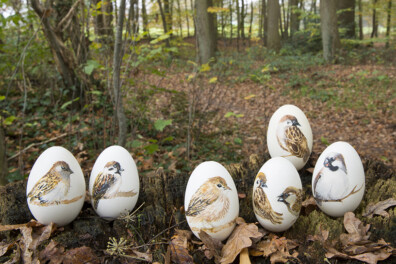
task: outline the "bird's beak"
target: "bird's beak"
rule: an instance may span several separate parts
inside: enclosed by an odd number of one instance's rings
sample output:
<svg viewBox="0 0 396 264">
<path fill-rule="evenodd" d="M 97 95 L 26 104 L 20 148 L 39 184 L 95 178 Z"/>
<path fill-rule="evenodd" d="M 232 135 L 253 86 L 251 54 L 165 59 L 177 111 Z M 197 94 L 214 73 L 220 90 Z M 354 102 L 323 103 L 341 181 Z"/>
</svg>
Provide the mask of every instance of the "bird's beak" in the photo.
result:
<svg viewBox="0 0 396 264">
<path fill-rule="evenodd" d="M 116 172 L 119 174 L 123 171 L 125 170 L 121 168 L 122 169 L 120 169 Z"/>
<path fill-rule="evenodd" d="M 281 202 L 285 202 L 284 197 L 284 195 L 282 194 L 278 196 L 278 201 Z"/>
<path fill-rule="evenodd" d="M 71 174 L 75 173 L 70 169 L 69 170 L 69 171 Z"/>
<path fill-rule="evenodd" d="M 267 188 L 268 187 L 266 183 L 264 181 L 263 183 L 262 181 L 261 186 L 263 189 L 264 187 Z"/>
<path fill-rule="evenodd" d="M 296 126 L 301 126 L 299 122 L 296 120 L 294 122 L 293 120 L 293 125 Z"/>
</svg>

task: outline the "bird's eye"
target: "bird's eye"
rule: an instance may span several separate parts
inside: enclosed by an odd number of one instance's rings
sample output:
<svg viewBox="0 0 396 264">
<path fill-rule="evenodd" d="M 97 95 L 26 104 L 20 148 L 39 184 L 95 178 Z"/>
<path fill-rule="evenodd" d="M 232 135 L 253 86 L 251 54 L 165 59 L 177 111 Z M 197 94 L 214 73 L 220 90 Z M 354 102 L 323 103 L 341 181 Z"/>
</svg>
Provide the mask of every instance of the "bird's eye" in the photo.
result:
<svg viewBox="0 0 396 264">
<path fill-rule="evenodd" d="M 217 187 L 220 188 L 222 187 L 222 184 L 218 183 L 220 184 L 217 184 Z"/>
<path fill-rule="evenodd" d="M 109 170 L 111 170 L 109 171 L 113 170 L 113 168 L 112 166 Z"/>
<path fill-rule="evenodd" d="M 257 184 L 261 183 L 260 182 L 260 180 L 257 180 Z"/>
<path fill-rule="evenodd" d="M 67 169 L 63 166 L 61 166 L 61 169 L 63 170 Z"/>
</svg>

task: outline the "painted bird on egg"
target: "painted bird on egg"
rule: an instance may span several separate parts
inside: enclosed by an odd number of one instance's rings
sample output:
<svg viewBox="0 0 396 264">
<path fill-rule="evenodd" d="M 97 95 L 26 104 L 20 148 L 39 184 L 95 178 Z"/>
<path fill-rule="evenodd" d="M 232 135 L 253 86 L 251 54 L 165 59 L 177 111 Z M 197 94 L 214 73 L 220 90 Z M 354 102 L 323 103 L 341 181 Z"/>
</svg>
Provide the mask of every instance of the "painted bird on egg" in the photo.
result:
<svg viewBox="0 0 396 264">
<path fill-rule="evenodd" d="M 324 161 L 322 169 L 319 172 L 314 179 L 313 188 L 314 193 L 313 194 L 316 201 L 320 204 L 323 202 L 341 202 L 348 197 L 359 191 L 361 189 L 355 190 L 357 185 L 348 193 L 349 188 L 349 184 L 348 173 L 344 158 L 342 154 L 335 152 L 330 152 L 326 157 Z"/>
<path fill-rule="evenodd" d="M 302 190 L 292 186 L 289 186 L 284 190 L 282 194 L 278 196 L 278 201 L 284 203 L 286 206 L 289 212 L 298 217 L 299 215 L 302 204 Z"/>
<path fill-rule="evenodd" d="M 230 201 L 226 194 L 227 191 L 231 191 L 231 189 L 223 178 L 218 176 L 207 179 L 193 195 L 189 203 L 186 215 L 192 223 L 203 222 L 209 223 L 221 220 L 227 213 L 230 207 Z"/>
<path fill-rule="evenodd" d="M 56 161 L 50 169 L 44 176 L 40 178 L 31 190 L 27 195 L 31 202 L 37 202 L 34 204 L 43 206 L 50 203 L 54 203 L 58 204 L 62 202 L 68 194 L 70 187 L 70 175 L 74 173 L 70 168 L 69 164 L 64 161 Z"/>
<path fill-rule="evenodd" d="M 116 197 L 119 191 L 122 181 L 121 172 L 124 171 L 121 167 L 120 163 L 115 161 L 111 161 L 106 163 L 103 169 L 97 176 L 94 183 L 93 188 L 93 193 L 92 198 L 95 211 L 98 207 L 99 201 L 102 199 L 110 199 Z"/>
<path fill-rule="evenodd" d="M 291 156 L 295 156 L 299 158 L 302 158 L 304 163 L 307 161 L 310 155 L 310 150 L 308 146 L 307 140 L 306 138 L 298 126 L 301 126 L 296 117 L 292 115 L 284 115 L 279 121 L 276 134 L 278 142 L 281 148 L 290 153 Z"/>
<path fill-rule="evenodd" d="M 272 207 L 266 194 L 264 191 L 264 188 L 268 188 L 267 183 L 266 175 L 262 172 L 259 172 L 256 177 L 255 181 L 257 186 L 253 194 L 253 205 L 254 213 L 264 219 L 270 220 L 272 224 L 281 224 L 283 220 L 282 213 L 275 212 L 272 208 Z"/>
</svg>

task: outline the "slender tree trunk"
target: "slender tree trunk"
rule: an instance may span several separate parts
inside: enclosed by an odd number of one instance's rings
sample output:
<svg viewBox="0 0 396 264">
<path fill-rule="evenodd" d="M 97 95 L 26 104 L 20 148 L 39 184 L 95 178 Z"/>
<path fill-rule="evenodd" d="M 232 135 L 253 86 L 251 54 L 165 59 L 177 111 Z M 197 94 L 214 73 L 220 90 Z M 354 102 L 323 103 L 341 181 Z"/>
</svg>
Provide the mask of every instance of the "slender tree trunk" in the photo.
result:
<svg viewBox="0 0 396 264">
<path fill-rule="evenodd" d="M 237 49 L 239 52 L 239 42 L 240 38 L 241 24 L 241 18 L 240 13 L 239 0 L 235 0 L 236 4 L 237 23 Z"/>
<path fill-rule="evenodd" d="M 258 35 L 258 36 L 261 40 L 263 37 L 263 22 L 262 5 L 262 1 L 259 1 L 259 7 L 258 5 L 259 13 L 259 19 L 258 24 L 259 22 Z"/>
<path fill-rule="evenodd" d="M 114 50 L 113 65 L 113 86 L 115 102 L 116 117 L 118 121 L 119 132 L 118 133 L 118 145 L 125 146 L 126 141 L 127 125 L 126 119 L 123 106 L 122 99 L 121 87 L 120 82 L 120 69 L 121 67 L 123 54 L 122 49 L 122 31 L 124 22 L 126 5 L 126 0 L 121 0 L 118 15 L 116 30 L 115 46 Z"/>
<path fill-rule="evenodd" d="M 362 40 L 363 40 L 364 35 L 363 32 L 363 13 L 362 4 L 362 0 L 358 0 L 359 16 L 358 15 L 359 21 L 359 39 Z"/>
<path fill-rule="evenodd" d="M 252 32 L 253 18 L 253 2 L 251 2 L 250 11 L 251 11 L 250 16 L 249 31 L 249 40 L 250 40 L 252 36 Z"/>
<path fill-rule="evenodd" d="M 172 22 L 172 16 L 171 1 L 173 0 L 163 0 L 163 9 L 165 16 L 166 23 L 168 32 L 172 30 L 173 27 Z"/>
<path fill-rule="evenodd" d="M 285 32 L 283 28 L 284 24 L 283 23 L 282 14 L 282 10 L 284 10 L 283 5 L 284 7 L 284 0 L 282 0 L 279 10 L 279 24 L 280 34 L 282 39 L 285 39 Z"/>
<path fill-rule="evenodd" d="M 113 8 L 112 2 L 109 0 L 94 0 L 93 3 L 95 4 L 95 8 L 99 11 L 96 15 L 95 18 L 95 33 L 100 37 L 100 41 L 107 44 L 113 43 L 113 28 L 112 24 L 113 16 L 112 14 Z M 99 3 L 101 7 L 97 9 L 98 5 Z"/>
<path fill-rule="evenodd" d="M 391 24 L 391 20 L 392 4 L 392 0 L 388 0 L 387 17 L 386 34 L 386 39 L 387 37 L 386 44 L 386 48 L 389 48 L 390 42 L 390 38 Z"/>
<path fill-rule="evenodd" d="M 7 184 L 7 182 L 8 182 L 6 178 L 8 173 L 7 161 L 6 152 L 6 145 L 4 131 L 2 126 L 0 124 L 0 186 Z M 2 121 L 1 117 L 0 120 L 1 121 Z"/>
<path fill-rule="evenodd" d="M 244 25 L 245 19 L 245 15 L 246 17 L 245 11 L 245 7 L 244 0 L 241 0 L 241 6 L 240 19 L 240 23 L 241 37 L 244 43 L 245 37 L 246 39 L 245 34 L 245 23 Z"/>
<path fill-rule="evenodd" d="M 176 0 L 177 7 L 178 11 L 178 20 L 180 35 L 181 39 L 183 37 L 182 28 L 182 18 L 181 9 L 180 0 Z"/>
<path fill-rule="evenodd" d="M 232 44 L 233 34 L 233 13 L 232 4 L 232 0 L 230 0 L 229 5 L 230 21 L 230 45 Z"/>
<path fill-rule="evenodd" d="M 323 51 L 324 59 L 328 62 L 333 62 L 340 46 L 340 42 L 337 23 L 336 6 L 336 0 L 328 0 L 324 1 L 320 1 L 320 6 L 321 28 L 322 39 Z"/>
<path fill-rule="evenodd" d="M 190 37 L 190 31 L 189 18 L 188 11 L 187 0 L 184 0 L 185 8 L 186 23 L 187 25 L 187 36 Z"/>
<path fill-rule="evenodd" d="M 148 19 L 146 5 L 146 0 L 142 0 L 142 17 L 143 27 L 143 31 L 148 33 L 148 37 L 150 34 L 149 35 L 148 23 Z"/>
<path fill-rule="evenodd" d="M 378 0 L 373 0 L 373 7 L 372 24 L 372 29 L 371 38 L 378 37 L 378 27 L 377 10 L 376 12 L 377 4 Z"/>
<path fill-rule="evenodd" d="M 339 12 L 338 19 L 340 26 L 341 27 L 346 29 L 345 32 L 344 36 L 347 38 L 355 38 L 355 0 L 338 0 L 337 5 L 337 9 Z"/>
<path fill-rule="evenodd" d="M 194 0 L 190 0 L 190 4 L 191 8 L 190 7 L 192 14 L 194 9 L 195 3 L 194 5 Z M 196 26 L 195 19 L 193 19 L 194 32 L 193 36 L 196 36 Z"/>
<path fill-rule="evenodd" d="M 162 20 L 163 27 L 164 33 L 165 35 L 168 31 L 168 29 L 167 22 L 163 7 L 162 6 L 161 0 L 157 0 L 158 5 L 159 7 L 160 13 Z"/>
<path fill-rule="evenodd" d="M 211 0 L 195 0 L 196 20 L 196 26 L 197 34 L 196 34 L 198 42 L 198 60 L 200 64 L 208 63 L 211 58 L 215 56 L 216 46 L 216 42 L 214 30 L 213 15 L 207 11 L 208 7 L 213 5 Z"/>
<path fill-rule="evenodd" d="M 280 8 L 278 0 L 268 0 L 268 40 L 267 38 L 268 49 L 277 51 L 278 53 L 281 47 L 279 31 L 279 30 Z"/>
<path fill-rule="evenodd" d="M 225 23 L 224 12 L 221 12 L 221 36 L 223 43 L 225 38 L 224 32 L 225 28 Z M 220 7 L 223 8 L 224 6 L 223 0 L 220 0 Z"/>
<path fill-rule="evenodd" d="M 290 37 L 293 38 L 293 36 L 299 29 L 299 19 L 298 0 L 289 0 L 290 14 Z"/>
<path fill-rule="evenodd" d="M 135 0 L 135 10 L 134 25 L 135 25 L 134 28 L 134 34 L 138 34 L 139 32 L 140 27 L 139 20 L 139 15 L 140 17 L 139 10 L 139 1 L 137 0 Z"/>
<path fill-rule="evenodd" d="M 268 41 L 268 22 L 267 5 L 267 0 L 262 0 L 262 7 L 263 25 L 263 44 L 266 48 L 267 47 Z"/>
</svg>

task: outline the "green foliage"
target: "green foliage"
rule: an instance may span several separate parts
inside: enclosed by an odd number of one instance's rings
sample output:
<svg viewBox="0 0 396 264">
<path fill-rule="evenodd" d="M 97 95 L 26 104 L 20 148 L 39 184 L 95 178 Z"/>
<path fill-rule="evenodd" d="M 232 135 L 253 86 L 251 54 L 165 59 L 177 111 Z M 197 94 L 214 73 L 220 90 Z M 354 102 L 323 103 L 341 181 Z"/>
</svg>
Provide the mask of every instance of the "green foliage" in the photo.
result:
<svg viewBox="0 0 396 264">
<path fill-rule="evenodd" d="M 172 124 L 172 120 L 170 120 L 172 119 L 168 120 L 159 119 L 154 122 L 154 126 L 156 130 L 161 132 L 165 129 L 164 128 Z"/>
</svg>

